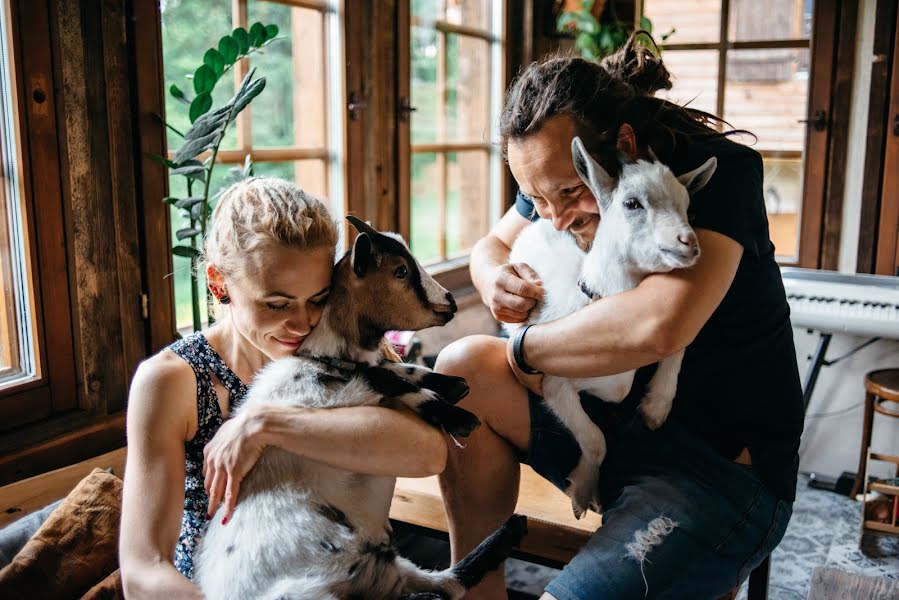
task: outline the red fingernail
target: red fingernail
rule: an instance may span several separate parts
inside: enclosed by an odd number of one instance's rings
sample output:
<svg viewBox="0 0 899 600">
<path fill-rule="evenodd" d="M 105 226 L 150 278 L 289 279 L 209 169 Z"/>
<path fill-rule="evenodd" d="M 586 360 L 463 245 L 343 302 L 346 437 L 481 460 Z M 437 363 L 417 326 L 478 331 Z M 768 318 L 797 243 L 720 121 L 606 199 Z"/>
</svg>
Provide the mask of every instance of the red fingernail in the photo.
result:
<svg viewBox="0 0 899 600">
<path fill-rule="evenodd" d="M 226 525 L 229 520 L 228 516 L 224 517 L 222 521 L 222 525 Z"/>
<path fill-rule="evenodd" d="M 208 521 L 212 519 L 212 515 L 211 515 L 207 513 L 206 516 L 206 520 Z"/>
</svg>

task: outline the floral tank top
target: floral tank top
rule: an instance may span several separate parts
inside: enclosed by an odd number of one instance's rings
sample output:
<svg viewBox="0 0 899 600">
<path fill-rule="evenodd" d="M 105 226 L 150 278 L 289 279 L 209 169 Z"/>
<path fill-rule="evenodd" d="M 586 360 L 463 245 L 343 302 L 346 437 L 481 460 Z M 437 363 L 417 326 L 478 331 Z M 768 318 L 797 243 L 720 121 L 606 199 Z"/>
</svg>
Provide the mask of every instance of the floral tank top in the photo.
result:
<svg viewBox="0 0 899 600">
<path fill-rule="evenodd" d="M 204 448 L 221 426 L 224 420 L 218 402 L 212 379 L 213 375 L 222 383 L 229 393 L 229 410 L 245 397 L 247 388 L 210 345 L 201 332 L 196 332 L 168 346 L 172 351 L 188 363 L 195 373 L 197 384 L 197 398 L 198 426 L 195 436 L 185 444 L 185 488 L 181 532 L 175 548 L 174 563 L 177 569 L 189 579 L 193 578 L 193 552 L 206 530 L 208 524 L 206 518 L 208 498 L 204 488 L 203 474 Z"/>
</svg>

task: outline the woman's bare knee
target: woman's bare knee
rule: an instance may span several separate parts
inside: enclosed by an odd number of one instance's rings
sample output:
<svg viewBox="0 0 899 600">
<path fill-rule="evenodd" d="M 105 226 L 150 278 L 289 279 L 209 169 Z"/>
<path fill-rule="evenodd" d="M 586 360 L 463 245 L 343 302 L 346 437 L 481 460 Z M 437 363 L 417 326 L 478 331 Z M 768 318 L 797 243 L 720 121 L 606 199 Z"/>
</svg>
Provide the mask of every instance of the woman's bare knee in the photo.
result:
<svg viewBox="0 0 899 600">
<path fill-rule="evenodd" d="M 447 346 L 439 353 L 436 364 L 434 369 L 440 372 L 464 377 L 478 375 L 488 375 L 489 371 L 506 369 L 511 373 L 505 360 L 505 344 L 501 339 L 485 335 L 473 335 L 456 340 Z"/>
</svg>

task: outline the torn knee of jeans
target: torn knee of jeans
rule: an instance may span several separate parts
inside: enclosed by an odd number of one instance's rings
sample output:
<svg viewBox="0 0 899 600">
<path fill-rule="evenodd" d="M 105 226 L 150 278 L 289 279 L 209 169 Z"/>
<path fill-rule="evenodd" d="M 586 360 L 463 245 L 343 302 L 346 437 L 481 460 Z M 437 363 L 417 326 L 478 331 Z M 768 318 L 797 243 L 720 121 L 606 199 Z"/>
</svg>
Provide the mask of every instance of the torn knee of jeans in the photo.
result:
<svg viewBox="0 0 899 600">
<path fill-rule="evenodd" d="M 665 537 L 668 535 L 677 527 L 678 523 L 669 518 L 664 516 L 660 516 L 649 522 L 645 530 L 639 530 L 635 532 L 633 541 L 625 545 L 628 556 L 642 563 L 650 551 L 661 544 Z"/>
<path fill-rule="evenodd" d="M 666 537 L 677 527 L 678 523 L 665 516 L 659 516 L 648 523 L 645 530 L 639 530 L 635 532 L 633 541 L 625 545 L 627 555 L 639 563 L 641 575 L 648 595 L 649 588 L 644 569 L 647 556 L 651 550 L 660 545 Z"/>
</svg>

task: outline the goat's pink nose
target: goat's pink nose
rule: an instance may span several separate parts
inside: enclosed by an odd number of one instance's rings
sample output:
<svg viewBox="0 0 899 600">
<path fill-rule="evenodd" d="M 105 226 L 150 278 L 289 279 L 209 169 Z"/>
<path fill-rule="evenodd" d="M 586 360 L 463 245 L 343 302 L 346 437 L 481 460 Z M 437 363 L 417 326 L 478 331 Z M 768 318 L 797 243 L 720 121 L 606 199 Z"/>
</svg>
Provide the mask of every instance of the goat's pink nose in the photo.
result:
<svg viewBox="0 0 899 600">
<path fill-rule="evenodd" d="M 697 245 L 697 239 L 696 234 L 692 232 L 688 234 L 683 234 L 679 235 L 677 239 L 680 243 L 689 247 L 693 247 Z"/>
</svg>

